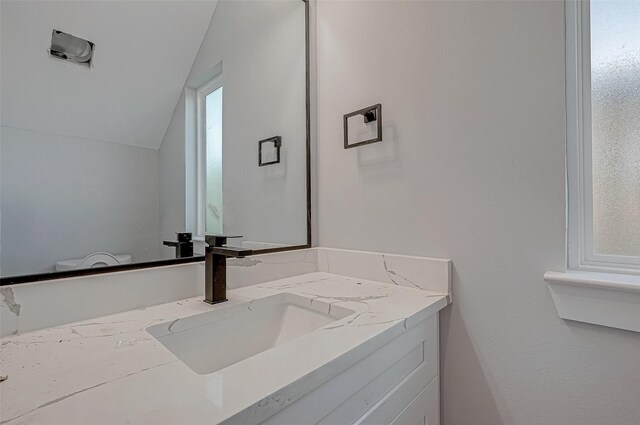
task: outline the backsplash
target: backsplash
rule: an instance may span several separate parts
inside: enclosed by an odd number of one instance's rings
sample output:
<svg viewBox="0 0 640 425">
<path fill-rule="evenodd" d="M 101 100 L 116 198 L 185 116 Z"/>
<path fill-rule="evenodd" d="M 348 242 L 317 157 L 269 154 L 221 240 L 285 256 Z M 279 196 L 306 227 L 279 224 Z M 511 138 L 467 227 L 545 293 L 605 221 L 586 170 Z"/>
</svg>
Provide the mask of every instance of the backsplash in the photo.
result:
<svg viewBox="0 0 640 425">
<path fill-rule="evenodd" d="M 204 263 L 191 263 L 151 269 L 146 269 L 8 286 L 0 287 L 0 336 L 6 336 L 116 313 L 202 295 L 204 290 Z M 302 250 L 281 252 L 227 260 L 229 290 L 317 271 L 441 293 L 450 294 L 450 260 L 326 248 L 313 248 Z"/>
<path fill-rule="evenodd" d="M 407 256 L 393 254 L 324 248 L 318 248 L 318 271 L 371 280 L 412 288 L 450 294 L 451 290 L 451 261 L 446 259 L 438 259 L 425 257 Z"/>
<path fill-rule="evenodd" d="M 197 263 L 191 263 L 155 268 L 95 275 L 66 279 L 27 283 L 0 287 L 2 298 L 0 305 L 0 336 L 6 336 L 125 311 L 137 309 L 195 296 L 203 292 L 204 267 Z"/>
</svg>

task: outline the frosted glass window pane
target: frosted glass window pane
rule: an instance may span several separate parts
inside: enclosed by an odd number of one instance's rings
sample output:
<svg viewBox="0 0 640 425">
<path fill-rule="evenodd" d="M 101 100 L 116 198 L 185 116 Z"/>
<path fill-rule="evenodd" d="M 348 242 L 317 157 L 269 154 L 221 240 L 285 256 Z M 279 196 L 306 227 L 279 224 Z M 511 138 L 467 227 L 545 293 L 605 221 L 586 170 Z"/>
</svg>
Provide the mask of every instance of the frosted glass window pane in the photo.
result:
<svg viewBox="0 0 640 425">
<path fill-rule="evenodd" d="M 222 98 L 223 88 L 221 87 L 206 96 L 205 107 L 206 119 L 206 220 L 205 225 L 207 233 L 212 233 L 223 234 L 223 226 L 222 189 Z"/>
<path fill-rule="evenodd" d="M 640 0 L 591 0 L 591 45 L 592 123 L 594 251 L 598 254 L 640 256 Z"/>
</svg>

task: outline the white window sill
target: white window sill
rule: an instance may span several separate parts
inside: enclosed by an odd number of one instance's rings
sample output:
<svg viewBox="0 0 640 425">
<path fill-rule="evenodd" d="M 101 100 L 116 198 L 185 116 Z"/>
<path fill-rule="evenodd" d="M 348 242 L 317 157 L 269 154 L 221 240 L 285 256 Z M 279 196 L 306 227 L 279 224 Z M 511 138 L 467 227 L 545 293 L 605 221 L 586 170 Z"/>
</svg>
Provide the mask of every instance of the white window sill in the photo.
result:
<svg viewBox="0 0 640 425">
<path fill-rule="evenodd" d="M 554 272 L 546 272 L 544 278 L 547 283 L 560 318 L 639 332 L 640 332 L 640 276 L 598 273 L 592 272 L 571 272 L 566 273 Z"/>
</svg>

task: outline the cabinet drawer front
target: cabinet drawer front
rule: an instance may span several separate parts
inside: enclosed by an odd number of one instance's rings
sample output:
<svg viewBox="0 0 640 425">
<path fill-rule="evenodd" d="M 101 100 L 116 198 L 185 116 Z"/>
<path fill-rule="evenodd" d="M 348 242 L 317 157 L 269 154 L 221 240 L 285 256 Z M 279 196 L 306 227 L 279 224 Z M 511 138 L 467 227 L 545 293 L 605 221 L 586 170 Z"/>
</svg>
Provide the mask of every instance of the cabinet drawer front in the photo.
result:
<svg viewBox="0 0 640 425">
<path fill-rule="evenodd" d="M 436 314 L 406 332 L 283 410 L 261 423 L 265 425 L 340 425 L 357 423 L 375 406 L 388 399 L 388 395 L 403 385 L 401 404 L 389 402 L 384 406 L 390 416 L 388 425 L 402 410 L 438 372 L 438 323 Z M 390 400 L 400 399 L 397 395 Z"/>
<path fill-rule="evenodd" d="M 437 376 L 418 395 L 393 421 L 390 425 L 440 425 L 439 410 L 439 379 Z"/>
<path fill-rule="evenodd" d="M 424 349 L 424 342 L 421 342 L 406 355 L 370 382 L 368 384 L 320 421 L 317 425 L 341 425 L 355 423 L 359 423 L 359 418 L 369 409 L 381 400 L 399 384 L 405 380 L 408 376 L 415 376 L 415 379 L 422 381 L 422 385 L 430 379 L 424 374 L 427 370 L 424 361 L 425 356 Z M 400 411 L 399 408 L 396 413 Z"/>
<path fill-rule="evenodd" d="M 425 389 L 430 380 L 425 380 L 425 372 L 426 368 L 423 363 L 420 368 L 417 369 L 400 383 L 381 400 L 356 421 L 353 425 L 388 425 L 394 423 L 397 417 L 402 414 L 403 410 Z M 411 424 L 402 421 L 397 424 Z M 436 378 L 431 379 L 431 382 L 438 380 Z"/>
</svg>

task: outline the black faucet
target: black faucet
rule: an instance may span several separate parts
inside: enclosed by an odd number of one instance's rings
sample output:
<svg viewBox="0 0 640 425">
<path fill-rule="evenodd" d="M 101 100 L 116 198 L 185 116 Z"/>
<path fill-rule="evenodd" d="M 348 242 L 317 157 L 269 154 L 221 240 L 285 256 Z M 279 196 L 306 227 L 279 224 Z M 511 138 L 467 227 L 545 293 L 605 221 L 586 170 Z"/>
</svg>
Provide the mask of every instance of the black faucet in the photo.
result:
<svg viewBox="0 0 640 425">
<path fill-rule="evenodd" d="M 187 232 L 180 232 L 176 233 L 177 237 L 177 241 L 164 241 L 163 245 L 175 247 L 176 254 L 176 258 L 190 257 L 193 256 L 193 249 L 192 234 Z"/>
<path fill-rule="evenodd" d="M 227 242 L 227 238 L 236 238 L 242 236 L 209 235 L 205 235 L 205 240 L 206 244 L 205 251 L 205 297 L 204 301 L 210 304 L 214 304 L 227 301 L 226 294 L 226 261 L 227 257 L 240 258 L 253 254 L 253 250 L 242 248 L 224 246 Z"/>
</svg>

